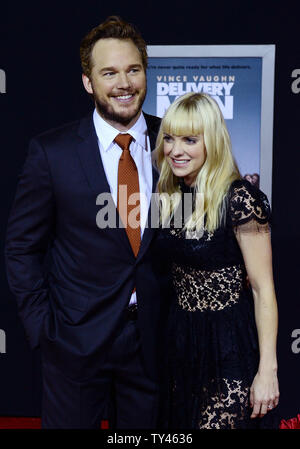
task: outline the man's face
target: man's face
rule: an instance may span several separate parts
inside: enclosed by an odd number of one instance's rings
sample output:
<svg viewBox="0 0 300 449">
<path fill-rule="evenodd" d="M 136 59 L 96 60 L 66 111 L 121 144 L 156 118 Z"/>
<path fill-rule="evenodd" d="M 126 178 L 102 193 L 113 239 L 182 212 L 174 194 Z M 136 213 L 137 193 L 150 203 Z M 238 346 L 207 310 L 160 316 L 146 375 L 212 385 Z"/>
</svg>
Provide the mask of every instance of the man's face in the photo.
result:
<svg viewBox="0 0 300 449">
<path fill-rule="evenodd" d="M 137 48 L 131 40 L 123 40 L 109 38 L 105 39 L 100 39 L 94 46 L 92 53 L 92 62 L 93 66 L 90 78 L 83 74 L 83 80 L 84 86 L 89 93 L 93 94 L 97 109 L 102 118 L 113 126 L 121 131 L 127 130 L 135 123 L 139 116 L 146 94 L 146 77 L 142 62 L 141 56 Z"/>
</svg>

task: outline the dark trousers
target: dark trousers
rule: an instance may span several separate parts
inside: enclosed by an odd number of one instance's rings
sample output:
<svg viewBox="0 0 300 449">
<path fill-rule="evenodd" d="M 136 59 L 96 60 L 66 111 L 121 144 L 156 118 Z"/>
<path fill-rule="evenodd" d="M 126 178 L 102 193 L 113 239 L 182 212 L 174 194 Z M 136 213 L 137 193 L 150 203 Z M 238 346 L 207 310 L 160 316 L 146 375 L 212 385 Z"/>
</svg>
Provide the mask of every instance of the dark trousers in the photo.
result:
<svg viewBox="0 0 300 449">
<path fill-rule="evenodd" d="M 111 346 L 106 361 L 102 364 L 94 377 L 83 381 L 76 381 L 68 378 L 54 366 L 48 362 L 46 358 L 42 356 L 43 378 L 42 423 L 42 428 L 80 428 L 85 429 L 100 428 L 102 420 L 108 420 L 109 428 L 124 429 L 156 429 L 158 397 L 158 385 L 148 377 L 144 370 L 141 357 L 139 333 L 134 319 L 127 318 L 122 325 L 119 333 Z"/>
</svg>

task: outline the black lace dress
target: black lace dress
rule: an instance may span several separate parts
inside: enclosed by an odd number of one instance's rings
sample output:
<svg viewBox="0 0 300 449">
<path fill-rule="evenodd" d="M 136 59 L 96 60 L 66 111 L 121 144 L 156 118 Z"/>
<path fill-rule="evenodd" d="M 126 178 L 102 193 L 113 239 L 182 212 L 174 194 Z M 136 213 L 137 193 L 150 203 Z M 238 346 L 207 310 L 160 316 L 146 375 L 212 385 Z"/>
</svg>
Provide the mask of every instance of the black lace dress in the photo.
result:
<svg viewBox="0 0 300 449">
<path fill-rule="evenodd" d="M 265 427 L 277 427 L 277 420 L 272 410 L 263 418 L 250 419 L 249 390 L 257 370 L 259 358 L 258 340 L 254 315 L 254 305 L 251 290 L 247 285 L 244 261 L 234 232 L 269 232 L 270 209 L 268 201 L 264 194 L 245 180 L 233 181 L 226 200 L 227 206 L 226 223 L 212 233 L 205 231 L 200 239 L 186 237 L 182 231 L 173 227 L 160 230 L 156 243 L 156 251 L 164 265 L 169 265 L 171 271 L 173 295 L 167 328 L 167 362 L 161 426 L 173 429 L 219 429 Z M 185 192 L 190 192 L 189 188 L 180 187 Z"/>
</svg>

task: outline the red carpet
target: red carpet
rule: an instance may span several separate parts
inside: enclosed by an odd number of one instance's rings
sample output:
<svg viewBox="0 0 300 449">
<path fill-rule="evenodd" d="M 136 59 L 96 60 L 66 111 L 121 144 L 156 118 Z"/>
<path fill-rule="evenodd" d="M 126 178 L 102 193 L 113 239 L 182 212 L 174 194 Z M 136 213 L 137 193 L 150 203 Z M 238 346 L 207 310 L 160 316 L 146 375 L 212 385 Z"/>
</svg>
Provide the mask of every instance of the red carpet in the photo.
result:
<svg viewBox="0 0 300 449">
<path fill-rule="evenodd" d="M 24 417 L 0 417 L 0 429 L 40 429 L 41 427 L 41 420 L 40 418 Z M 108 420 L 102 420 L 100 426 L 101 429 L 109 429 L 109 424 Z"/>
<path fill-rule="evenodd" d="M 0 417 L 0 429 L 41 429 L 41 418 L 36 418 L 26 417 L 28 418 L 20 417 Z M 282 429 L 300 429 L 300 414 L 298 414 L 297 417 L 286 420 L 281 420 L 279 428 Z M 102 429 L 109 429 L 109 422 L 106 420 L 102 420 L 100 427 Z"/>
<path fill-rule="evenodd" d="M 40 418 L 35 418 L 27 417 L 29 418 L 19 417 L 1 417 L 0 420 L 0 429 L 40 429 L 41 427 L 41 422 Z"/>
</svg>

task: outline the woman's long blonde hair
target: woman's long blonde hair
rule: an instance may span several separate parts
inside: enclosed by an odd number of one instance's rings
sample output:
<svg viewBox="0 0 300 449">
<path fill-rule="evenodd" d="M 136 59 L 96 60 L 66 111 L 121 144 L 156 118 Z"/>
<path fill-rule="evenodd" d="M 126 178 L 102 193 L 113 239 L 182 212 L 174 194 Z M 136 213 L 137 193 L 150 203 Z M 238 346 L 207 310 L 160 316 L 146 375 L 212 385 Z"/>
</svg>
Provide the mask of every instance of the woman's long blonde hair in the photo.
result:
<svg viewBox="0 0 300 449">
<path fill-rule="evenodd" d="M 225 208 L 224 199 L 233 180 L 242 178 L 232 153 L 230 139 L 223 116 L 216 102 L 209 95 L 201 93 L 187 93 L 174 101 L 168 109 L 163 117 L 156 143 L 156 151 L 157 163 L 160 173 L 158 184 L 158 193 L 167 193 L 171 199 L 171 203 L 162 201 L 161 206 L 161 219 L 163 223 L 174 213 L 180 202 L 181 195 L 175 195 L 180 192 L 179 183 L 179 178 L 174 175 L 164 155 L 164 133 L 179 136 L 192 136 L 203 135 L 206 152 L 206 159 L 195 180 L 195 191 L 202 194 L 204 204 L 202 217 L 194 211 L 185 224 L 185 230 L 192 230 L 199 229 L 203 222 L 203 216 L 205 216 L 205 229 L 211 232 L 219 227 L 225 215 Z"/>
</svg>

